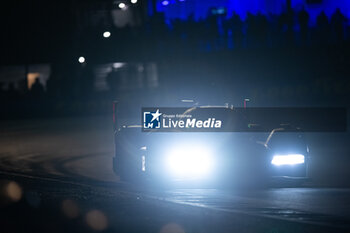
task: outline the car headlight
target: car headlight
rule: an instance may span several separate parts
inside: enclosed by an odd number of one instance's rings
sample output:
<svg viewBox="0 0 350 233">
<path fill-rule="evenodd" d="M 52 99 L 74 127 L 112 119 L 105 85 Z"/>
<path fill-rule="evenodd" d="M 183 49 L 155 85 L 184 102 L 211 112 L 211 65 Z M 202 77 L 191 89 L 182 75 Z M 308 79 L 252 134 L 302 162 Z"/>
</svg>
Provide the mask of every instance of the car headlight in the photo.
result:
<svg viewBox="0 0 350 233">
<path fill-rule="evenodd" d="M 272 160 L 271 163 L 272 164 L 277 166 L 284 165 L 292 165 L 301 164 L 305 163 L 305 156 L 301 154 L 288 154 L 284 155 L 274 155 Z"/>
<path fill-rule="evenodd" d="M 213 166 L 213 162 L 211 154 L 209 150 L 203 147 L 199 146 L 190 146 L 186 147 L 176 148 L 170 150 L 166 160 L 167 164 L 168 171 L 174 176 L 178 178 L 199 178 L 209 174 Z"/>
</svg>

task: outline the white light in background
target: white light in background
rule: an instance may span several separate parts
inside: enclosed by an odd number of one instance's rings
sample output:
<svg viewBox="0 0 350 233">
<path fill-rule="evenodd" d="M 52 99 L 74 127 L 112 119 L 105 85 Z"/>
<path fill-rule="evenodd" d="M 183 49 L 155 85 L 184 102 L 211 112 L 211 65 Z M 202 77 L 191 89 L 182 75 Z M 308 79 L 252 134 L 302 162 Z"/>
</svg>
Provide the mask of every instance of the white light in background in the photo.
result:
<svg viewBox="0 0 350 233">
<path fill-rule="evenodd" d="M 135 4 L 139 1 L 135 0 L 131 0 L 132 5 L 133 4 Z"/>
<path fill-rule="evenodd" d="M 80 62 L 78 63 L 82 63 L 81 64 L 85 62 L 85 59 L 82 55 L 81 57 L 79 57 L 78 61 Z"/>
<path fill-rule="evenodd" d="M 109 38 L 111 35 L 112 34 L 108 31 L 105 31 L 103 34 L 104 39 L 105 38 Z"/>
<path fill-rule="evenodd" d="M 122 2 L 118 4 L 118 6 L 120 9 L 124 9 L 126 6 L 126 4 Z"/>
<path fill-rule="evenodd" d="M 113 68 L 117 69 L 122 67 L 126 64 L 124 63 L 113 63 Z"/>
</svg>

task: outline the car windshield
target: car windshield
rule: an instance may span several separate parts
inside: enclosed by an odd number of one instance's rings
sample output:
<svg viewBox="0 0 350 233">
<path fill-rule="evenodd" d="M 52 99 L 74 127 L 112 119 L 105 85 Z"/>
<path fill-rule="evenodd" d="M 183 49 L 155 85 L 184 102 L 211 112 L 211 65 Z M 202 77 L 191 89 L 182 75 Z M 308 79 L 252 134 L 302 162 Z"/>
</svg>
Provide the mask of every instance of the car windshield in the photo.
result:
<svg viewBox="0 0 350 233">
<path fill-rule="evenodd" d="M 285 150 L 289 150 L 293 151 L 293 148 L 299 151 L 300 149 L 305 150 L 307 145 L 305 137 L 301 134 L 300 133 L 284 132 L 276 132 L 278 133 L 274 133 L 268 143 L 268 146 L 277 150 L 283 149 Z"/>
</svg>

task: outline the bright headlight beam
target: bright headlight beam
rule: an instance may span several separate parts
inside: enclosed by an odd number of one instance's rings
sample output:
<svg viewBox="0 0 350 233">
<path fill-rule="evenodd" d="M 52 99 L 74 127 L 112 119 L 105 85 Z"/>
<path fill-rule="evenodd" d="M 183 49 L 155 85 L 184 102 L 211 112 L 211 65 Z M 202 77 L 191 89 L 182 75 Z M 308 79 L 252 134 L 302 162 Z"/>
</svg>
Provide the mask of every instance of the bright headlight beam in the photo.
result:
<svg viewBox="0 0 350 233">
<path fill-rule="evenodd" d="M 207 175 L 212 169 L 213 162 L 209 151 L 203 148 L 199 147 L 186 147 L 184 148 L 177 148 L 170 151 L 167 157 L 167 166 L 171 174 L 177 177 L 182 178 L 198 178 Z"/>
<path fill-rule="evenodd" d="M 300 154 L 289 154 L 285 155 L 275 155 L 270 163 L 277 166 L 284 165 L 292 165 L 301 164 L 305 163 L 305 159 L 304 155 Z"/>
</svg>

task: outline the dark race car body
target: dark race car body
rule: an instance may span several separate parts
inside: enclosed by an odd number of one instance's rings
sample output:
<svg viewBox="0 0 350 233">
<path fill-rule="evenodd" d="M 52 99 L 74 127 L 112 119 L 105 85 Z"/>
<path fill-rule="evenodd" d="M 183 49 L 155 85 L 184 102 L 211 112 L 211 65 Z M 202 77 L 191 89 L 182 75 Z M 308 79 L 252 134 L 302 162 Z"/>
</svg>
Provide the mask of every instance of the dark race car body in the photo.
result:
<svg viewBox="0 0 350 233">
<path fill-rule="evenodd" d="M 121 124 L 115 128 L 115 140 L 116 152 L 113 161 L 113 166 L 115 173 L 125 180 L 158 182 L 163 183 L 170 183 L 176 181 L 204 184 L 226 184 L 257 185 L 265 183 L 276 177 L 303 179 L 307 178 L 307 170 L 309 158 L 308 148 L 302 134 L 297 132 L 287 133 L 283 128 L 275 129 L 270 132 L 261 133 L 247 132 L 142 132 L 141 125 L 133 125 Z"/>
</svg>

